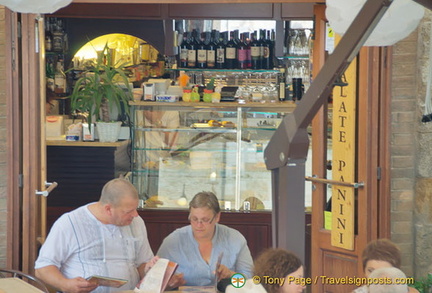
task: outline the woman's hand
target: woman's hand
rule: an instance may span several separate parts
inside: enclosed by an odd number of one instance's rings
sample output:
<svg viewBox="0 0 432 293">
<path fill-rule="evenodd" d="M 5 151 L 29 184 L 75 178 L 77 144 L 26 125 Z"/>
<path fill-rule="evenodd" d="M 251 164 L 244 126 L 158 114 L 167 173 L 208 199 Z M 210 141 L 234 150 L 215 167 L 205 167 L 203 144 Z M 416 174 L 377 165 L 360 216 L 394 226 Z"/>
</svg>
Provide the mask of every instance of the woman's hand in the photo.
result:
<svg viewBox="0 0 432 293">
<path fill-rule="evenodd" d="M 183 273 L 179 273 L 181 274 L 174 274 L 170 279 L 167 286 L 166 290 L 170 290 L 180 287 L 178 286 L 182 286 L 187 282 L 184 280 L 184 276 Z"/>
<path fill-rule="evenodd" d="M 222 279 L 228 278 L 232 278 L 230 277 L 236 273 L 234 272 L 229 269 L 224 265 L 221 264 L 215 273 L 216 273 L 217 279 L 218 281 Z"/>
<path fill-rule="evenodd" d="M 144 270 L 144 274 L 148 274 L 147 273 L 156 263 L 159 259 L 159 256 L 154 256 L 150 261 L 145 264 Z"/>
</svg>

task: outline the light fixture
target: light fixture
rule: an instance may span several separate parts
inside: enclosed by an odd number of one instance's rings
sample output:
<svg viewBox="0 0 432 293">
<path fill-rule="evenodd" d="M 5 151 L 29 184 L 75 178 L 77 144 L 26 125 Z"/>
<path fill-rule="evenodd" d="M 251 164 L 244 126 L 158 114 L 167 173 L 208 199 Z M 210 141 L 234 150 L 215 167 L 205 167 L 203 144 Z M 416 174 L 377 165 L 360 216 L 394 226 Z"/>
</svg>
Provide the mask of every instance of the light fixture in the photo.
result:
<svg viewBox="0 0 432 293">
<path fill-rule="evenodd" d="M 374 30 L 363 46 L 390 46 L 407 37 L 411 32 L 415 30 L 424 14 L 424 7 L 421 5 L 411 0 L 394 0 Z M 337 33 L 343 35 L 346 31 L 362 7 L 366 0 L 326 0 L 326 16 L 332 29 Z"/>
<path fill-rule="evenodd" d="M 52 13 L 63 7 L 69 5 L 73 0 L 0 0 L 0 5 L 3 5 L 7 7 L 11 10 L 15 12 L 24 13 L 33 13 L 37 14 Z"/>
</svg>

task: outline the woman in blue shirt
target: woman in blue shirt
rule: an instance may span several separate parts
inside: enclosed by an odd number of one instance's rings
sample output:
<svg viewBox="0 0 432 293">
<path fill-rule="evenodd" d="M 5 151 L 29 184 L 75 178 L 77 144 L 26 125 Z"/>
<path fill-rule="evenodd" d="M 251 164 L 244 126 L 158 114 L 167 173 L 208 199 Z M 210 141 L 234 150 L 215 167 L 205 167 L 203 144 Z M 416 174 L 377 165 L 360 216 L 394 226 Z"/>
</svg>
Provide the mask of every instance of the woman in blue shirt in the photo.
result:
<svg viewBox="0 0 432 293">
<path fill-rule="evenodd" d="M 253 261 L 246 240 L 242 234 L 236 230 L 220 224 L 219 223 L 221 213 L 219 203 L 217 197 L 211 192 L 200 192 L 194 196 L 189 205 L 189 217 L 190 225 L 177 229 L 165 238 L 157 254 L 161 257 L 169 259 L 179 264 L 177 272 L 184 274 L 186 285 L 193 286 L 200 286 L 215 285 L 217 280 L 229 278 L 236 273 L 241 273 L 247 278 L 252 277 L 252 273 Z M 219 256 L 223 253 L 221 263 L 216 271 Z"/>
</svg>

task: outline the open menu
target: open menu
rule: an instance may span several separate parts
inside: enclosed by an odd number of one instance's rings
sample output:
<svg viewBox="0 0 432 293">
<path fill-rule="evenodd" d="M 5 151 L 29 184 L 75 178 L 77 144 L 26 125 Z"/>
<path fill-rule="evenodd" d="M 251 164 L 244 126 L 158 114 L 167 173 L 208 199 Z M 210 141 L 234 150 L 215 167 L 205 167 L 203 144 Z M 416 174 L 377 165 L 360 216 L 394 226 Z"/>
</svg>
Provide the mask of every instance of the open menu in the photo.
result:
<svg viewBox="0 0 432 293">
<path fill-rule="evenodd" d="M 129 281 L 125 279 L 113 278 L 102 276 L 94 275 L 92 276 L 87 278 L 88 281 L 96 283 L 100 286 L 105 286 L 118 288 L 127 283 Z"/>
<path fill-rule="evenodd" d="M 143 292 L 164 292 L 167 286 L 170 279 L 174 273 L 178 266 L 178 264 L 167 259 L 163 258 L 159 258 L 157 261 L 146 274 L 143 278 L 138 284 L 134 291 L 138 293 Z"/>
</svg>

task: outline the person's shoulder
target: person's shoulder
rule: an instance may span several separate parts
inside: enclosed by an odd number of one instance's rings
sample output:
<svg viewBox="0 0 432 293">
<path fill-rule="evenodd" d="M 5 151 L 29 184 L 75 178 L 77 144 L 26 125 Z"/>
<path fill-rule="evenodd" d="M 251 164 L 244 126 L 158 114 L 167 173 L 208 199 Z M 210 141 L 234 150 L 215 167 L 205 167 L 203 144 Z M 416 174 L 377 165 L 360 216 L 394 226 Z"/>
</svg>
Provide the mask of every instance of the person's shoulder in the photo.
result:
<svg viewBox="0 0 432 293">
<path fill-rule="evenodd" d="M 219 237 L 225 238 L 229 240 L 235 239 L 237 241 L 246 241 L 246 239 L 243 235 L 242 233 L 235 229 L 222 224 L 218 224 L 217 228 L 218 230 Z"/>
<path fill-rule="evenodd" d="M 352 291 L 352 293 L 368 293 L 368 287 L 366 286 L 362 286 Z"/>
</svg>

